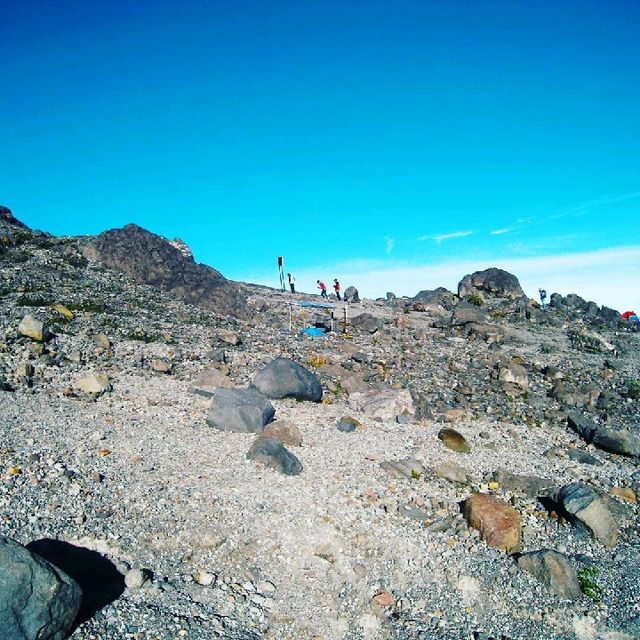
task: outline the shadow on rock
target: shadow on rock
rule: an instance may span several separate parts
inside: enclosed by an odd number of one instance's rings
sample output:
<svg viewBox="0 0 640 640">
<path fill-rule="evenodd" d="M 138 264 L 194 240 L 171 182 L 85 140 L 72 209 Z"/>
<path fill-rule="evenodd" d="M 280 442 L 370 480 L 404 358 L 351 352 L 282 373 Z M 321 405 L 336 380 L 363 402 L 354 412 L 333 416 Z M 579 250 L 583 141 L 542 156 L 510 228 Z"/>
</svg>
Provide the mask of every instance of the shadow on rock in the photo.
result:
<svg viewBox="0 0 640 640">
<path fill-rule="evenodd" d="M 27 544 L 29 550 L 43 558 L 75 580 L 81 588 L 83 593 L 82 603 L 75 622 L 79 625 L 94 616 L 96 612 L 118 599 L 125 589 L 124 577 L 119 573 L 114 564 L 95 551 L 73 545 L 63 541 L 44 538 Z"/>
</svg>

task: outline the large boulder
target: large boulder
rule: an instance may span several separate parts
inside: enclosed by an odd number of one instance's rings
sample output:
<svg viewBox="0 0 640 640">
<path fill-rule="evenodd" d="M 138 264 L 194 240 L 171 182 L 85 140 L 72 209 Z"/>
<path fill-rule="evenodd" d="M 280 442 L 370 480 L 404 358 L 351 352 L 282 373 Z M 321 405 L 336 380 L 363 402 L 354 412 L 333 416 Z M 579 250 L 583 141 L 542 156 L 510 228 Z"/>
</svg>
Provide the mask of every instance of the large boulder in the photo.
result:
<svg viewBox="0 0 640 640">
<path fill-rule="evenodd" d="M 221 314 L 242 317 L 247 316 L 246 298 L 239 285 L 228 280 L 213 268 L 196 262 L 164 238 L 133 224 L 129 224 L 122 228 L 107 231 L 90 240 L 83 251 L 88 259 L 101 262 L 108 267 L 123 273 L 140 283 L 151 285 L 161 289 L 191 304 L 196 304 Z"/>
<path fill-rule="evenodd" d="M 578 599 L 582 594 L 576 570 L 565 555 L 554 550 L 544 549 L 538 551 L 522 554 L 517 560 L 518 566 L 532 575 L 542 583 L 547 585 L 554 593 L 565 599 Z"/>
<path fill-rule="evenodd" d="M 349 286 L 344 292 L 343 298 L 345 302 L 356 303 L 360 302 L 359 294 L 357 289 L 353 286 Z"/>
<path fill-rule="evenodd" d="M 588 443 L 607 451 L 618 454 L 631 457 L 640 457 L 640 442 L 636 436 L 629 431 L 609 429 L 598 424 L 588 418 L 577 413 L 573 412 L 568 415 L 567 420 L 568 426 Z"/>
<path fill-rule="evenodd" d="M 260 433 L 273 418 L 275 414 L 275 409 L 263 394 L 255 388 L 241 389 L 233 389 L 219 388 L 215 390 L 206 420 L 208 425 L 223 431 L 246 433 Z"/>
<path fill-rule="evenodd" d="M 36 341 L 42 342 L 46 340 L 48 333 L 48 329 L 44 323 L 33 316 L 29 314 L 23 317 L 18 327 L 18 333 L 23 336 L 28 337 Z"/>
<path fill-rule="evenodd" d="M 478 271 L 465 276 L 458 285 L 458 294 L 459 298 L 464 299 L 471 295 L 479 295 L 482 299 L 486 296 L 491 296 L 500 298 L 513 299 L 521 298 L 525 296 L 517 277 L 501 269 L 493 267 L 482 271 Z"/>
<path fill-rule="evenodd" d="M 615 546 L 618 538 L 619 526 L 615 517 L 609 507 L 606 496 L 594 488 L 584 484 L 576 482 L 562 487 L 559 491 L 556 500 L 575 525 L 591 532 L 594 537 L 606 546 Z"/>
<path fill-rule="evenodd" d="M 306 400 L 318 403 L 322 398 L 323 392 L 320 381 L 317 375 L 290 359 L 280 357 L 275 359 L 257 373 L 253 380 L 253 386 L 268 398 L 277 399 L 291 397 L 300 400 Z"/>
<path fill-rule="evenodd" d="M 439 305 L 448 310 L 452 310 L 457 301 L 454 293 L 443 287 L 439 287 L 434 290 L 421 290 L 412 300 L 413 304 L 421 304 L 430 305 L 434 304 Z"/>
<path fill-rule="evenodd" d="M 482 538 L 488 545 L 510 552 L 515 552 L 519 550 L 521 538 L 522 518 L 516 510 L 503 500 L 493 495 L 479 493 L 469 497 L 463 504 L 463 513 L 470 526 L 479 531 Z"/>
<path fill-rule="evenodd" d="M 398 415 L 415 415 L 415 408 L 410 391 L 406 389 L 399 389 L 375 390 L 358 393 L 354 393 L 349 396 L 348 403 L 351 408 L 361 411 L 366 415 L 379 421 L 390 421 L 395 420 Z"/>
<path fill-rule="evenodd" d="M 5 640 L 62 640 L 70 634 L 81 604 L 82 592 L 78 584 L 63 572 L 11 539 L 0 536 L 0 639 Z"/>
<path fill-rule="evenodd" d="M 368 313 L 363 313 L 353 317 L 350 322 L 353 327 L 366 333 L 372 334 L 381 329 L 384 325 L 384 321 L 380 318 Z"/>
</svg>

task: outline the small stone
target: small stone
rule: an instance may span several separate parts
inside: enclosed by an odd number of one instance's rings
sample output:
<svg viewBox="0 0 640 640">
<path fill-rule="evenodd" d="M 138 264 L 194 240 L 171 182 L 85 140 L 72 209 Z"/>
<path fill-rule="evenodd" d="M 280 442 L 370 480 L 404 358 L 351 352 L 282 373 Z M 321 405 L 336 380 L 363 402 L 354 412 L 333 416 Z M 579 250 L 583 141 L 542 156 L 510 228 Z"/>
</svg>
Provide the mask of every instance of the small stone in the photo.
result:
<svg viewBox="0 0 640 640">
<path fill-rule="evenodd" d="M 214 574 L 204 571 L 198 571 L 194 576 L 194 581 L 198 584 L 202 586 L 211 586 L 214 582 L 216 577 Z"/>
<path fill-rule="evenodd" d="M 21 321 L 18 327 L 19 334 L 37 341 L 41 342 L 46 339 L 48 332 L 47 328 L 44 323 L 38 320 L 33 315 L 27 314 Z"/>
<path fill-rule="evenodd" d="M 104 374 L 92 374 L 76 381 L 75 385 L 77 389 L 84 393 L 99 395 L 111 390 L 111 386 L 108 375 Z"/>
<path fill-rule="evenodd" d="M 395 606 L 395 598 L 391 594 L 386 591 L 379 591 L 373 598 L 375 603 L 382 607 L 391 607 Z"/>
<path fill-rule="evenodd" d="M 337 430 L 346 433 L 354 432 L 358 428 L 363 425 L 356 419 L 352 417 L 348 416 L 344 416 L 337 422 Z"/>
<path fill-rule="evenodd" d="M 171 373 L 173 367 L 172 363 L 165 359 L 156 358 L 151 361 L 150 366 L 152 370 L 158 373 Z"/>
<path fill-rule="evenodd" d="M 254 442 L 246 455 L 247 458 L 261 463 L 268 467 L 287 475 L 291 476 L 300 474 L 303 470 L 303 466 L 296 456 L 287 450 L 281 442 L 272 438 L 267 438 L 260 436 Z"/>
<path fill-rule="evenodd" d="M 438 437 L 448 449 L 461 453 L 470 453 L 471 449 L 470 445 L 461 433 L 451 428 L 442 428 L 438 434 Z"/>
<path fill-rule="evenodd" d="M 631 488 L 627 487 L 614 487 L 611 491 L 612 495 L 621 499 L 626 502 L 634 504 L 638 503 L 637 502 L 637 496 L 635 492 Z"/>
<path fill-rule="evenodd" d="M 147 571 L 142 569 L 137 568 L 133 568 L 127 572 L 124 578 L 125 584 L 128 589 L 131 590 L 139 589 L 141 587 L 149 580 L 149 575 Z"/>
<path fill-rule="evenodd" d="M 287 446 L 300 447 L 302 444 L 302 435 L 298 427 L 282 420 L 278 420 L 267 425 L 267 426 L 261 435 L 278 440 Z"/>
<path fill-rule="evenodd" d="M 70 321 L 75 318 L 75 314 L 69 309 L 65 306 L 58 303 L 51 306 L 52 309 L 61 315 L 67 320 Z"/>
</svg>

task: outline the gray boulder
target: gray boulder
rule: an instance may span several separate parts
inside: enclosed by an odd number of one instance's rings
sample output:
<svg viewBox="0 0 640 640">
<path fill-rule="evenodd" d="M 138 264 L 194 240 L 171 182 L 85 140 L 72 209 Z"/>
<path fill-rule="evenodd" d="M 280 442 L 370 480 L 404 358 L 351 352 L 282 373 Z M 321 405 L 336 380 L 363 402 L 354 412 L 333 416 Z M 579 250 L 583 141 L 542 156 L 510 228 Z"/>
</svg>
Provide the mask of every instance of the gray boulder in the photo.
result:
<svg viewBox="0 0 640 640">
<path fill-rule="evenodd" d="M 275 409 L 263 394 L 255 388 L 241 389 L 233 389 L 219 388 L 215 390 L 206 420 L 208 425 L 223 431 L 227 431 L 243 433 L 260 433 L 273 418 L 275 414 Z"/>
<path fill-rule="evenodd" d="M 353 286 L 349 286 L 344 292 L 344 296 L 343 297 L 345 302 L 355 303 L 360 302 L 359 294 L 357 289 Z"/>
<path fill-rule="evenodd" d="M 518 566 L 532 575 L 541 582 L 549 587 L 555 593 L 565 599 L 578 599 L 582 594 L 576 571 L 565 554 L 553 550 L 545 549 L 523 554 L 517 560 Z"/>
<path fill-rule="evenodd" d="M 280 357 L 275 359 L 255 375 L 252 385 L 268 398 L 277 399 L 291 397 L 300 400 L 306 400 L 314 402 L 318 402 L 322 399 L 323 393 L 322 387 L 318 376 L 292 360 Z"/>
<path fill-rule="evenodd" d="M 81 604 L 82 592 L 78 584 L 63 572 L 11 539 L 0 536 L 0 639 L 5 640 L 62 640 L 70 634 Z"/>
<path fill-rule="evenodd" d="M 579 435 L 587 442 L 601 449 L 622 455 L 633 457 L 640 456 L 640 443 L 637 437 L 628 431 L 608 429 L 577 413 L 570 413 L 567 418 L 567 423 L 570 428 Z"/>
<path fill-rule="evenodd" d="M 355 316 L 351 319 L 351 325 L 355 328 L 367 333 L 371 334 L 375 333 L 384 326 L 383 320 L 368 313 L 362 313 L 361 315 Z"/>
<path fill-rule="evenodd" d="M 587 529 L 598 540 L 606 546 L 615 546 L 618 538 L 618 531 L 619 527 L 616 519 L 610 509 L 605 495 L 590 486 L 580 483 L 572 483 L 563 487 L 559 490 L 556 500 L 564 510 L 575 525 Z"/>
<path fill-rule="evenodd" d="M 274 438 L 265 437 L 261 436 L 256 439 L 249 450 L 246 455 L 247 459 L 259 462 L 266 466 L 286 475 L 297 475 L 302 472 L 303 467 L 299 459 L 286 448 L 281 441 Z"/>
<path fill-rule="evenodd" d="M 448 310 L 453 309 L 457 302 L 455 294 L 443 287 L 440 287 L 434 290 L 421 290 L 413 299 L 413 303 L 430 304 L 437 304 Z"/>
<path fill-rule="evenodd" d="M 505 470 L 499 470 L 493 473 L 493 480 L 499 483 L 500 487 L 505 490 L 522 494 L 532 498 L 550 495 L 556 485 L 553 480 L 543 478 L 538 476 L 514 474 Z"/>
</svg>

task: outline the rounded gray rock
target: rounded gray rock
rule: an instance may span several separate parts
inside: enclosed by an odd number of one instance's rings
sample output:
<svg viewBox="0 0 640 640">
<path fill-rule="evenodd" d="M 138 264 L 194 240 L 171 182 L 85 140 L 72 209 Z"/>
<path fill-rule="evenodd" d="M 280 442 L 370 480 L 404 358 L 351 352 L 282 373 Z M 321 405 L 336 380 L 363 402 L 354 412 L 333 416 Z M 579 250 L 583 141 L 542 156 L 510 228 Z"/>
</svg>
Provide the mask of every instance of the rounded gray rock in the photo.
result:
<svg viewBox="0 0 640 640">
<path fill-rule="evenodd" d="M 63 572 L 16 542 L 6 537 L 0 537 L 0 637 L 4 640 L 62 640 L 69 636 L 80 607 L 82 598 L 82 592 L 78 584 Z"/>
<path fill-rule="evenodd" d="M 275 414 L 275 409 L 262 393 L 254 388 L 238 389 L 217 388 L 213 397 L 207 417 L 207 424 L 220 430 L 244 433 L 261 432 L 272 419 Z"/>
<path fill-rule="evenodd" d="M 255 375 L 252 385 L 268 398 L 279 399 L 290 397 L 300 400 L 318 402 L 322 399 L 323 391 L 319 378 L 313 373 L 292 360 L 280 357 L 275 359 Z"/>
</svg>

